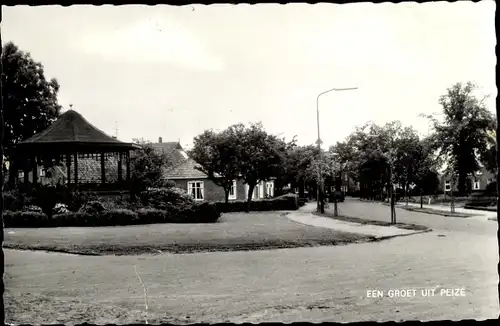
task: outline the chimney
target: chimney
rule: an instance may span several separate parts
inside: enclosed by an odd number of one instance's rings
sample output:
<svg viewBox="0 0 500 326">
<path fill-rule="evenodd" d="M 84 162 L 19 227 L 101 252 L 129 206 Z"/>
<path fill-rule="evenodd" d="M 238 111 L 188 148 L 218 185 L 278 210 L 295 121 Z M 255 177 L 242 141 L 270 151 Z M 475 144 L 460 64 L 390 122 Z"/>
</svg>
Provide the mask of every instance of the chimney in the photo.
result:
<svg viewBox="0 0 500 326">
<path fill-rule="evenodd" d="M 162 137 L 159 137 L 158 142 L 161 143 L 162 143 Z"/>
</svg>

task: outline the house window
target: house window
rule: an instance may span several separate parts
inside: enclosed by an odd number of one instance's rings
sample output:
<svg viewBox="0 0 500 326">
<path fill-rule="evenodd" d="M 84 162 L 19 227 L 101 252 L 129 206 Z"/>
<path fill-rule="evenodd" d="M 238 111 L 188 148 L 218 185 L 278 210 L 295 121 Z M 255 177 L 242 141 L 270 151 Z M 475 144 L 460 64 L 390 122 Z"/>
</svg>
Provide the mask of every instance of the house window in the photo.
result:
<svg viewBox="0 0 500 326">
<path fill-rule="evenodd" d="M 272 182 L 267 182 L 266 185 L 266 195 L 269 197 L 273 197 L 274 195 L 274 183 Z"/>
<path fill-rule="evenodd" d="M 192 181 L 188 182 L 188 193 L 192 195 L 195 200 L 204 200 L 204 183 L 201 181 Z"/>
<path fill-rule="evenodd" d="M 473 186 L 473 190 L 480 190 L 480 181 L 478 180 L 474 180 Z"/>
<path fill-rule="evenodd" d="M 43 168 L 41 168 L 40 171 L 40 177 L 45 177 L 46 173 L 45 169 Z"/>
<path fill-rule="evenodd" d="M 24 179 L 24 171 L 19 171 L 18 174 L 18 178 L 22 179 L 23 177 Z"/>
<path fill-rule="evenodd" d="M 233 200 L 237 199 L 237 184 L 236 180 L 233 180 L 233 183 L 229 191 L 229 199 Z"/>
<path fill-rule="evenodd" d="M 445 181 L 445 191 L 450 191 L 451 189 L 451 185 L 450 181 Z"/>
<path fill-rule="evenodd" d="M 253 199 L 259 199 L 260 197 L 260 184 L 257 184 L 254 189 L 253 194 Z"/>
</svg>

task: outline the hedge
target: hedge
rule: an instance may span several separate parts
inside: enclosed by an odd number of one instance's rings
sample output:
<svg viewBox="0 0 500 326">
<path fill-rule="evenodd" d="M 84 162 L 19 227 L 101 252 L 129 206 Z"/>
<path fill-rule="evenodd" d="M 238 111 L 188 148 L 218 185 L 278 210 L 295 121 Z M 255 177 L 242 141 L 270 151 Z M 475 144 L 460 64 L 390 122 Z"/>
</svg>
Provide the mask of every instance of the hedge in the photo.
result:
<svg viewBox="0 0 500 326">
<path fill-rule="evenodd" d="M 266 211 L 289 210 L 297 210 L 304 202 L 299 200 L 299 196 L 295 194 L 287 194 L 271 199 L 267 199 L 255 201 L 251 201 L 249 209 L 251 211 Z M 223 202 L 215 202 L 217 211 L 222 212 L 243 212 L 247 210 L 248 203 L 245 201 L 231 201 L 227 203 Z"/>
<path fill-rule="evenodd" d="M 71 212 L 56 214 L 49 218 L 46 214 L 39 212 L 30 212 L 22 211 L 18 212 L 4 211 L 4 224 L 6 228 L 41 227 L 66 227 L 75 226 L 84 227 L 107 226 L 130 225 L 145 224 L 168 223 L 216 223 L 220 215 L 215 204 L 206 202 L 200 204 L 196 203 L 191 208 L 180 211 L 170 211 L 151 208 L 145 208 L 134 211 L 127 209 L 118 209 L 106 210 L 99 213 L 87 211 Z"/>
</svg>

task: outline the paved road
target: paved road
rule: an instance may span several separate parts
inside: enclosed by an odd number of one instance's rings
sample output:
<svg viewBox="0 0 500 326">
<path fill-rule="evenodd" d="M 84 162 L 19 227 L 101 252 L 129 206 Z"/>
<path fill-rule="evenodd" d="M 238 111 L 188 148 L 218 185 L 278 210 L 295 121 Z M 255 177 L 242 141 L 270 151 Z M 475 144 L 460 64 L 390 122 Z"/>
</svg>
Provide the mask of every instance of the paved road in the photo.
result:
<svg viewBox="0 0 500 326">
<path fill-rule="evenodd" d="M 398 210 L 398 218 L 403 221 L 422 224 L 435 228 L 434 232 L 407 236 L 379 242 L 340 246 L 245 252 L 207 253 L 199 254 L 142 256 L 90 257 L 6 250 L 6 316 L 8 322 L 25 323 L 124 323 L 145 322 L 143 289 L 134 272 L 134 264 L 148 290 L 149 298 L 148 323 L 171 322 L 175 323 L 202 322 L 254 322 L 335 321 L 339 322 L 404 320 L 467 319 L 497 318 L 500 312 L 497 292 L 498 276 L 496 269 L 498 254 L 495 222 L 475 219 L 449 218 Z M 385 219 L 389 208 L 378 204 L 347 201 L 339 205 L 341 212 L 377 219 Z M 416 296 L 407 298 L 388 297 L 389 290 L 416 289 Z M 449 297 L 439 295 L 443 288 L 464 288 L 465 296 Z M 384 290 L 384 297 L 368 298 L 367 290 Z M 420 291 L 429 288 L 436 289 L 435 296 L 423 297 Z"/>
<path fill-rule="evenodd" d="M 496 232 L 498 228 L 497 222 L 489 220 L 483 215 L 476 216 L 467 218 L 451 217 L 409 211 L 401 208 L 396 208 L 396 212 L 397 222 L 412 223 L 426 226 L 431 228 L 437 232 L 451 232 L 469 235 L 475 234 L 496 237 Z M 369 219 L 390 222 L 390 207 L 381 203 L 362 201 L 352 198 L 347 198 L 343 203 L 339 203 L 339 214 L 349 216 Z M 329 210 L 333 210 L 333 204 L 330 204 Z"/>
</svg>

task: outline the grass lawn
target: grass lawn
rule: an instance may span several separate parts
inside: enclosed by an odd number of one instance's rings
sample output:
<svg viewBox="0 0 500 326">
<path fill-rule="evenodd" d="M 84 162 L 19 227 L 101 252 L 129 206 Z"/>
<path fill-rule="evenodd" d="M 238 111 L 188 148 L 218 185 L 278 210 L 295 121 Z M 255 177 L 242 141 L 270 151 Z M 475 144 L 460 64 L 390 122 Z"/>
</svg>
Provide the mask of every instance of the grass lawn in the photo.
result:
<svg viewBox="0 0 500 326">
<path fill-rule="evenodd" d="M 450 217 L 455 217 L 466 218 L 471 217 L 476 215 L 473 214 L 464 213 L 458 212 L 453 213 L 450 211 L 445 211 L 426 207 L 422 208 L 418 207 L 412 207 L 410 206 L 406 207 L 405 204 L 401 203 L 396 205 L 397 208 L 404 209 L 410 211 L 418 212 L 423 213 L 443 216 Z M 388 206 L 390 206 L 390 204 L 384 202 L 383 205 Z M 459 205 L 454 207 L 459 208 Z"/>
<path fill-rule="evenodd" d="M 392 226 L 391 222 L 386 222 L 375 220 L 369 220 L 360 218 L 344 216 L 334 216 L 334 214 L 330 212 L 326 211 L 324 214 L 313 212 L 314 215 L 321 216 L 329 217 L 331 218 L 348 222 L 358 223 L 363 225 L 367 224 L 371 225 L 386 226 Z M 418 230 L 420 231 L 429 230 L 429 228 L 420 225 L 404 223 L 397 223 L 393 226 L 403 229 L 412 230 Z"/>
<path fill-rule="evenodd" d="M 442 210 L 438 210 L 430 208 L 422 208 L 412 207 L 398 206 L 398 208 L 406 209 L 407 210 L 412 211 L 429 214 L 439 215 L 444 216 L 466 218 L 474 216 L 473 214 L 463 213 L 457 212 L 451 213 L 453 212 L 447 212 Z"/>
<path fill-rule="evenodd" d="M 323 245 L 334 245 L 375 240 L 370 236 L 362 235 L 303 225 L 290 220 L 281 212 L 256 212 L 254 213 L 233 213 L 223 214 L 218 223 L 208 224 L 161 224 L 109 227 L 72 227 L 50 228 L 5 228 L 5 236 L 4 247 L 14 249 L 43 250 L 92 255 L 130 255 L 146 253 L 182 253 L 212 251 L 229 251 L 286 248 Z"/>
</svg>

